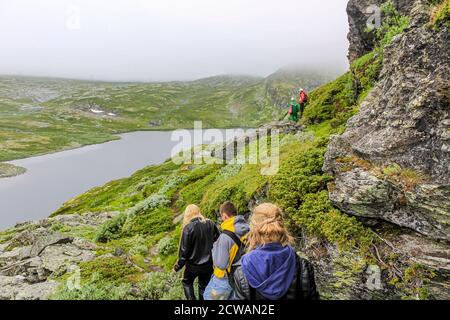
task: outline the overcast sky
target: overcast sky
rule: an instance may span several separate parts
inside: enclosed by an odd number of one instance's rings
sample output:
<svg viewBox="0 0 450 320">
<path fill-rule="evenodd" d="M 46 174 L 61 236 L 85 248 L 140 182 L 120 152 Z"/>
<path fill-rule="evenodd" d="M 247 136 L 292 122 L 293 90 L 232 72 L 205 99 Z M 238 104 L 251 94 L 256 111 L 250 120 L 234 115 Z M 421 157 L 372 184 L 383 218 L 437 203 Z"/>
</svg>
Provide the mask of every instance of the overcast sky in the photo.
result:
<svg viewBox="0 0 450 320">
<path fill-rule="evenodd" d="M 345 9 L 347 0 L 0 0 L 0 74 L 37 75 L 101 80 L 142 81 L 186 80 L 221 74 L 248 74 L 265 76 L 286 65 L 309 66 L 322 66 L 343 71 L 347 68 L 347 39 L 348 23 Z"/>
</svg>

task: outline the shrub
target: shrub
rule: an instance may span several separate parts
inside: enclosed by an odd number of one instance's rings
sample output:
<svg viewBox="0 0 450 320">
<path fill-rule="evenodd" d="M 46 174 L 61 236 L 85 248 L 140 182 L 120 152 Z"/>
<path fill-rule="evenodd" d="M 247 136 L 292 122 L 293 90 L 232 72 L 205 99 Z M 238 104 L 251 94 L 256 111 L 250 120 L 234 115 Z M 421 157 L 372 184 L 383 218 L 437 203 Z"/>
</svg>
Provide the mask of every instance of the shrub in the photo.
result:
<svg viewBox="0 0 450 320">
<path fill-rule="evenodd" d="M 216 180 L 217 172 L 214 172 L 188 185 L 180 191 L 180 195 L 176 205 L 181 208 L 189 204 L 196 204 L 200 203 L 207 188 Z"/>
<path fill-rule="evenodd" d="M 140 235 L 134 238 L 133 239 L 133 244 L 129 251 L 129 254 L 134 255 L 140 255 L 144 257 L 148 255 L 149 251 L 149 247 L 147 245 L 146 240 Z"/>
<path fill-rule="evenodd" d="M 101 284 L 90 283 L 88 284 L 82 285 L 80 289 L 70 289 L 66 284 L 58 288 L 56 292 L 49 297 L 50 300 L 118 300 L 125 300 L 130 298 L 131 285 L 127 284 L 122 284 L 118 286 L 109 283 Z"/>
<path fill-rule="evenodd" d="M 127 219 L 127 214 L 121 213 L 112 219 L 104 223 L 100 228 L 96 234 L 94 240 L 97 242 L 104 243 L 120 238 L 123 225 L 124 225 Z"/>
<path fill-rule="evenodd" d="M 351 109 L 355 103 L 357 98 L 354 89 L 354 84 L 352 74 L 348 72 L 334 81 L 315 90 L 310 95 L 310 102 L 305 109 L 304 120 L 307 124 L 316 124 L 324 121 L 333 119 L 340 113 L 345 113 Z"/>
<path fill-rule="evenodd" d="M 200 205 L 203 213 L 208 217 L 212 219 L 216 219 L 216 214 L 221 204 L 226 201 L 231 201 L 234 203 L 239 214 L 246 214 L 249 212 L 248 203 L 264 189 L 268 181 L 268 177 L 260 175 L 260 167 L 256 165 L 246 165 L 234 176 L 226 180 L 222 180 L 216 181 L 209 186 L 206 190 Z"/>
<path fill-rule="evenodd" d="M 297 212 L 293 216 L 294 221 L 300 226 L 304 228 L 310 234 L 321 237 L 332 243 L 336 243 L 343 248 L 350 248 L 357 245 L 362 249 L 367 249 L 373 238 L 369 230 L 367 229 L 353 217 L 348 216 L 335 209 L 329 199 L 328 192 L 325 190 L 320 192 L 306 195 L 302 204 Z"/>
<path fill-rule="evenodd" d="M 302 152 L 293 151 L 288 158 L 283 161 L 279 173 L 272 179 L 269 191 L 269 196 L 289 214 L 293 214 L 304 200 L 305 196 L 325 189 L 327 184 L 332 178 L 322 172 L 325 149 L 313 147 Z"/>
<path fill-rule="evenodd" d="M 129 217 L 121 230 L 124 236 L 145 235 L 155 235 L 159 233 L 169 231 L 172 226 L 172 219 L 173 213 L 170 209 L 165 207 L 161 207 L 149 212 L 145 214 L 134 215 Z"/>
<path fill-rule="evenodd" d="M 109 258 L 101 258 L 94 260 L 80 263 L 79 266 L 81 270 L 81 280 L 85 283 L 97 283 L 95 282 L 103 283 L 107 282 L 116 284 L 132 282 L 139 273 L 139 270 L 132 265 L 130 265 L 126 259 L 118 257 L 113 257 Z"/>
<path fill-rule="evenodd" d="M 157 247 L 157 251 L 159 255 L 167 256 L 176 252 L 178 247 L 177 241 L 174 238 L 170 237 L 165 237 L 158 242 Z"/>
<path fill-rule="evenodd" d="M 181 279 L 175 274 L 167 272 L 153 272 L 148 275 L 139 285 L 142 291 L 142 295 L 144 299 L 149 300 L 179 300 L 183 299 L 183 291 L 181 285 Z"/>
<path fill-rule="evenodd" d="M 165 195 L 159 193 L 155 193 L 150 196 L 126 211 L 127 216 L 133 216 L 138 214 L 142 214 L 152 210 L 157 207 L 164 206 L 170 204 L 170 202 Z"/>
</svg>

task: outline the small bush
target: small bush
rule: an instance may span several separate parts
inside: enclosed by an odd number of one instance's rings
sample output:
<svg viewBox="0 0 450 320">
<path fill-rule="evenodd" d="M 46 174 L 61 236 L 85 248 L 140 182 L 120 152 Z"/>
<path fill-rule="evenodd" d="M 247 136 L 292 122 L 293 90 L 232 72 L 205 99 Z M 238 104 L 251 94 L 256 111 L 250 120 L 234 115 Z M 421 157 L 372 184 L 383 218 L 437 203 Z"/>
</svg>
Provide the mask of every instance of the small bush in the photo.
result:
<svg viewBox="0 0 450 320">
<path fill-rule="evenodd" d="M 272 179 L 269 191 L 269 196 L 289 214 L 293 214 L 304 200 L 306 195 L 326 189 L 326 185 L 332 178 L 322 172 L 322 168 L 324 160 L 325 148 L 313 148 L 300 152 L 293 151 L 289 157 L 283 161 L 279 173 Z"/>
<path fill-rule="evenodd" d="M 133 239 L 133 244 L 129 251 L 129 254 L 134 255 L 139 255 L 144 257 L 148 255 L 149 251 L 149 247 L 147 245 L 146 239 L 145 239 L 140 235 L 134 238 Z"/>
<path fill-rule="evenodd" d="M 321 237 L 332 243 L 336 243 L 342 248 L 347 249 L 356 246 L 362 249 L 366 250 L 373 240 L 372 233 L 354 218 L 344 214 L 334 208 L 328 197 L 328 192 L 325 190 L 318 193 L 310 194 L 306 195 L 302 204 L 296 214 L 293 215 L 293 219 L 297 224 L 305 229 L 310 234 Z"/>
<path fill-rule="evenodd" d="M 100 284 L 91 283 L 82 285 L 80 289 L 71 289 L 66 285 L 59 287 L 56 292 L 49 297 L 50 300 L 86 300 L 90 301 L 95 300 L 125 300 L 130 299 L 131 285 L 127 284 L 122 284 L 118 286 L 111 284 Z"/>
<path fill-rule="evenodd" d="M 124 236 L 145 235 L 155 235 L 159 233 L 169 231 L 172 227 L 172 219 L 173 213 L 170 209 L 165 207 L 161 207 L 145 214 L 141 214 L 129 217 L 124 225 L 123 224 L 122 232 Z"/>
<path fill-rule="evenodd" d="M 101 258 L 91 261 L 79 263 L 79 266 L 81 270 L 81 279 L 83 283 L 98 282 L 102 283 L 107 282 L 118 284 L 131 282 L 140 271 L 132 265 L 130 265 L 126 259 L 118 257 L 113 257 L 109 258 Z"/>
<path fill-rule="evenodd" d="M 175 239 L 171 237 L 165 237 L 158 242 L 157 247 L 157 251 L 159 255 L 166 256 L 170 255 L 176 252 L 178 247 L 178 245 Z"/>
<path fill-rule="evenodd" d="M 140 214 L 144 214 L 158 207 L 163 206 L 170 204 L 170 202 L 168 198 L 164 195 L 159 193 L 155 193 L 145 199 L 126 211 L 127 216 L 132 216 Z"/>
<path fill-rule="evenodd" d="M 145 300 L 179 300 L 183 299 L 183 291 L 181 285 L 181 279 L 175 274 L 167 272 L 153 272 L 148 275 L 139 285 L 142 291 L 142 295 Z"/>
<path fill-rule="evenodd" d="M 100 228 L 96 234 L 94 240 L 97 242 L 104 243 L 108 242 L 112 240 L 119 239 L 121 235 L 122 228 L 125 223 L 127 219 L 127 214 L 121 213 L 112 219 L 104 223 Z"/>
</svg>

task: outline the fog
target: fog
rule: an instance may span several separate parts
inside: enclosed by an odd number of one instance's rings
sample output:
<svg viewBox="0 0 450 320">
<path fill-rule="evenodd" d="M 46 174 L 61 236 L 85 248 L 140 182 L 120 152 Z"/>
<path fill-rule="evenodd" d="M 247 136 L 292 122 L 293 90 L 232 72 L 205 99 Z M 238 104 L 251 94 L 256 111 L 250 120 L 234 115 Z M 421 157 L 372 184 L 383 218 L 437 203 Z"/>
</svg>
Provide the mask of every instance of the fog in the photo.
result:
<svg viewBox="0 0 450 320">
<path fill-rule="evenodd" d="M 313 67 L 343 71 L 349 66 L 346 57 L 348 46 L 346 37 L 348 26 L 345 8 L 348 0 L 0 0 L 0 74 L 30 75 L 118 81 L 154 81 L 187 80 L 222 74 L 245 74 L 265 76 L 284 66 Z"/>
</svg>

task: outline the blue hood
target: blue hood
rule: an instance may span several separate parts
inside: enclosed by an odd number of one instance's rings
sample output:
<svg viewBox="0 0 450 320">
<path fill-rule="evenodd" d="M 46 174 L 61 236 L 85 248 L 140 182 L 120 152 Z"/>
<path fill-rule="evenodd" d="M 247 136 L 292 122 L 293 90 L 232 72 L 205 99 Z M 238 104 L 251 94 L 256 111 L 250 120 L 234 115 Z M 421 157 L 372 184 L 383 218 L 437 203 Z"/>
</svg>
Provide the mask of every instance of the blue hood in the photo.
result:
<svg viewBox="0 0 450 320">
<path fill-rule="evenodd" d="M 289 246 L 284 247 L 278 243 L 272 243 L 261 247 L 243 256 L 242 261 L 242 270 L 249 283 L 249 285 L 267 299 L 272 300 L 277 300 L 283 297 L 287 292 L 293 281 L 297 271 L 296 258 L 296 252 Z"/>
</svg>

